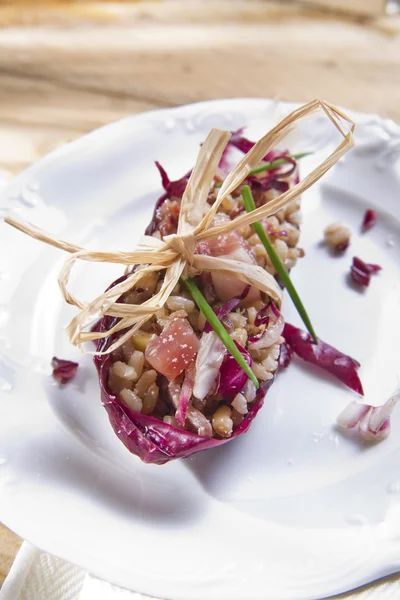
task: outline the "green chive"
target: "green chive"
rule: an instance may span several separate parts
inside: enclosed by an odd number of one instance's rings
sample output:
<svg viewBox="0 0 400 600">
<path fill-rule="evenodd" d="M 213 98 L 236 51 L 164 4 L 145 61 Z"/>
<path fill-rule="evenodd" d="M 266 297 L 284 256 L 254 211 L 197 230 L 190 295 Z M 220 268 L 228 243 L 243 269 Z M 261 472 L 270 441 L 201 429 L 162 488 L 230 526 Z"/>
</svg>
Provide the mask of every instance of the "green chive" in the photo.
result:
<svg viewBox="0 0 400 600">
<path fill-rule="evenodd" d="M 264 171 L 272 170 L 282 165 L 287 164 L 288 161 L 284 158 L 280 158 L 282 159 L 277 159 L 271 162 L 262 163 L 250 171 L 248 175 L 254 175 Z M 287 157 L 292 159 L 297 160 L 311 154 L 310 152 L 305 152 L 296 154 L 294 154 Z"/>
<path fill-rule="evenodd" d="M 274 161 L 262 163 L 250 171 L 248 175 L 253 175 L 257 174 L 261 172 L 272 170 L 287 163 L 288 162 L 285 158 L 281 158 Z M 288 156 L 288 158 L 291 158 L 295 160 L 298 160 L 302 158 L 311 154 L 310 152 L 302 152 L 304 153 L 299 153 Z M 214 188 L 220 188 L 224 182 L 222 181 L 215 184 Z"/>
<path fill-rule="evenodd" d="M 263 244 L 267 252 L 276 271 L 286 288 L 302 320 L 313 339 L 316 344 L 318 340 L 310 320 L 302 302 L 287 272 L 260 222 L 256 222 L 251 225 Z M 256 209 L 252 194 L 249 186 L 245 185 L 241 190 L 243 201 L 247 212 L 251 212 Z"/>
<path fill-rule="evenodd" d="M 184 282 L 194 301 L 217 335 L 226 347 L 228 351 L 237 362 L 242 369 L 248 376 L 257 388 L 260 386 L 255 375 L 236 346 L 233 340 L 226 330 L 201 292 L 194 281 L 192 279 L 181 276 L 181 280 Z"/>
</svg>

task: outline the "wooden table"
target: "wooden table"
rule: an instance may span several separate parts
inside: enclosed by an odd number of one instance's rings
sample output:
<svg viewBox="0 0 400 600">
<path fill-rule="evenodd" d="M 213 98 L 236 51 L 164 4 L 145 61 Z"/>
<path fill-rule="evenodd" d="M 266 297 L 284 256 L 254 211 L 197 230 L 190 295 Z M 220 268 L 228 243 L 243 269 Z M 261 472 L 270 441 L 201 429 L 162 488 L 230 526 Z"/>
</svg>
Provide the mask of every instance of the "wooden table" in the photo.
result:
<svg viewBox="0 0 400 600">
<path fill-rule="evenodd" d="M 237 96 L 276 97 L 285 100 L 305 101 L 315 97 L 323 97 L 334 103 L 358 110 L 372 112 L 400 121 L 400 25 L 397 17 L 371 20 L 350 16 L 340 17 L 284 4 L 249 0 L 234 3 L 221 1 L 109 3 L 88 5 L 76 4 L 26 7 L 4 6 L 0 0 L 0 170 L 11 176 L 53 148 L 108 122 L 133 113 L 205 99 Z M 0 525 L 0 585 L 10 566 L 20 543 L 16 537 Z"/>
</svg>

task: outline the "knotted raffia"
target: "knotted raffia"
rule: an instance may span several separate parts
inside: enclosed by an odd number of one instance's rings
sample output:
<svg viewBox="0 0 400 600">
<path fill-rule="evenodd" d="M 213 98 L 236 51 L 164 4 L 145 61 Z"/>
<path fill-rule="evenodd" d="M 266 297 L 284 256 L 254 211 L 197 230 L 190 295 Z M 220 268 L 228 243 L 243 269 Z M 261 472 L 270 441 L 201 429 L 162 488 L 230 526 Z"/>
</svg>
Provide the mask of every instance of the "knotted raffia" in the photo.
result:
<svg viewBox="0 0 400 600">
<path fill-rule="evenodd" d="M 166 237 L 162 240 L 149 236 L 143 236 L 137 250 L 130 252 L 99 252 L 86 250 L 78 246 L 58 239 L 31 224 L 7 217 L 6 222 L 34 238 L 70 253 L 59 275 L 58 282 L 66 302 L 77 307 L 79 311 L 66 328 L 70 342 L 82 349 L 83 342 L 106 337 L 119 331 L 127 330 L 103 353 L 110 353 L 122 344 L 151 317 L 162 308 L 178 282 L 181 275 L 192 276 L 203 271 L 221 271 L 257 288 L 281 305 L 282 293 L 274 277 L 259 266 L 225 258 L 195 254 L 197 243 L 253 223 L 273 214 L 293 201 L 326 173 L 353 145 L 354 123 L 338 109 L 324 101 L 315 100 L 296 109 L 259 140 L 228 175 L 220 189 L 214 204 L 210 207 L 207 201 L 209 191 L 223 152 L 230 138 L 230 132 L 213 129 L 201 148 L 194 168 L 182 198 L 177 233 Z M 241 215 L 230 221 L 213 227 L 213 221 L 221 202 L 239 186 L 270 149 L 276 146 L 293 128 L 295 123 L 313 113 L 321 108 L 344 138 L 337 148 L 316 168 L 295 186 L 252 212 Z M 89 303 L 85 303 L 74 297 L 67 288 L 71 270 L 77 260 L 123 264 L 128 268 L 137 265 L 144 265 L 125 279 Z M 119 298 L 138 284 L 143 276 L 154 271 L 165 272 L 162 288 L 153 297 L 139 305 L 119 303 Z M 120 319 L 109 331 L 99 332 L 86 331 L 88 327 L 106 314 Z"/>
</svg>

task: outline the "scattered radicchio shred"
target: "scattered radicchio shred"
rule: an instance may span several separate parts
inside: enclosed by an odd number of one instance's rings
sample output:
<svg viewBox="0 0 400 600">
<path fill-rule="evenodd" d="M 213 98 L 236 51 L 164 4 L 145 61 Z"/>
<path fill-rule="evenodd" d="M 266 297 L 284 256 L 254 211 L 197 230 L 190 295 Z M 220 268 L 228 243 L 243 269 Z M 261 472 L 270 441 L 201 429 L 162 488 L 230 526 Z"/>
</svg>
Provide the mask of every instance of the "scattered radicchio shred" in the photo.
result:
<svg viewBox="0 0 400 600">
<path fill-rule="evenodd" d="M 338 350 L 319 339 L 317 344 L 314 343 L 310 335 L 304 331 L 295 327 L 289 323 L 285 323 L 284 329 L 282 334 L 285 339 L 286 344 L 288 344 L 295 354 L 304 360 L 322 368 L 330 373 L 350 388 L 361 395 L 364 395 L 362 384 L 357 373 L 360 364 L 354 359 L 344 354 Z"/>
<path fill-rule="evenodd" d="M 350 402 L 341 413 L 337 416 L 337 423 L 342 428 L 355 431 L 364 441 L 373 442 L 379 442 L 388 437 L 391 427 L 390 419 L 392 411 L 400 400 L 400 394 L 395 394 L 381 406 L 375 407 L 368 404 L 360 404 L 354 401 Z"/>
<path fill-rule="evenodd" d="M 293 355 L 293 351 L 289 345 L 285 342 L 283 342 L 280 346 L 280 353 L 279 357 L 278 362 L 279 369 L 286 369 L 289 365 L 292 359 Z"/>
<path fill-rule="evenodd" d="M 366 263 L 361 259 L 358 257 L 353 257 L 353 266 L 365 272 L 370 274 L 378 272 L 383 268 L 379 265 L 370 263 Z"/>
<path fill-rule="evenodd" d="M 359 285 L 366 287 L 368 287 L 370 283 L 370 274 L 363 271 L 359 269 L 353 265 L 350 270 L 350 275 L 353 282 Z"/>
<path fill-rule="evenodd" d="M 269 307 L 266 304 L 257 314 L 254 323 L 257 328 L 261 325 L 265 325 L 267 328 L 270 320 L 270 316 L 266 314 L 265 313 Z"/>
<path fill-rule="evenodd" d="M 290 157 L 286 156 L 282 157 L 280 157 L 285 159 L 285 164 L 292 165 L 285 171 L 281 171 L 280 169 L 286 165 L 282 165 L 281 167 L 268 172 L 276 173 L 276 177 L 282 178 L 286 178 L 292 175 L 296 169 L 297 165 L 296 160 Z"/>
<path fill-rule="evenodd" d="M 229 141 L 228 143 L 224 149 L 219 163 L 219 168 L 227 172 L 229 171 L 231 167 L 228 157 L 231 149 L 231 145 Z"/>
<path fill-rule="evenodd" d="M 233 298 L 225 303 L 216 311 L 216 315 L 220 321 L 240 303 L 240 301 L 244 300 L 248 293 L 250 289 L 250 285 L 247 285 L 243 291 L 240 295 Z M 206 333 L 212 330 L 211 326 L 207 321 L 203 330 Z"/>
<path fill-rule="evenodd" d="M 279 318 L 281 314 L 279 310 L 276 306 L 274 302 L 271 300 L 263 307 L 259 310 L 256 316 L 254 323 L 257 327 L 263 324 L 268 325 L 270 318 L 266 313 L 270 310 L 277 319 Z M 261 336 L 255 336 L 254 340 L 259 338 Z M 251 341 L 249 338 L 249 342 Z"/>
<path fill-rule="evenodd" d="M 270 307 L 275 317 L 278 318 L 282 315 L 281 314 L 279 310 L 273 301 L 271 299 L 270 303 Z"/>
<path fill-rule="evenodd" d="M 229 141 L 229 145 L 232 145 L 245 154 L 251 150 L 255 144 L 255 142 L 252 142 L 242 135 L 245 128 L 241 128 L 234 132 L 233 131 L 231 137 Z M 277 159 L 282 158 L 288 158 L 289 150 L 281 151 L 276 149 L 272 149 L 266 154 L 262 160 L 265 162 L 271 162 Z"/>
<path fill-rule="evenodd" d="M 365 212 L 362 224 L 362 231 L 365 232 L 372 228 L 376 223 L 377 219 L 376 213 L 373 209 L 369 209 Z"/>
<path fill-rule="evenodd" d="M 250 344 L 255 342 L 260 339 L 263 335 L 263 332 L 262 332 L 258 334 L 249 338 L 248 339 L 248 343 Z M 265 324 L 268 324 L 269 322 L 269 316 L 268 318 L 268 323 Z"/>
<path fill-rule="evenodd" d="M 245 154 L 250 151 L 253 147 L 255 143 L 242 136 L 244 129 L 243 127 L 232 133 L 232 135 L 229 141 L 229 145 L 233 146 Z"/>
<path fill-rule="evenodd" d="M 290 160 L 294 160 L 289 157 L 289 150 L 283 150 L 283 151 L 276 149 L 272 149 L 267 153 L 263 159 L 264 162 L 272 162 L 275 160 L 283 158 Z"/>
<path fill-rule="evenodd" d="M 352 280 L 356 283 L 362 286 L 367 287 L 370 282 L 370 275 L 379 272 L 382 268 L 381 266 L 376 264 L 366 263 L 361 259 L 357 257 L 353 257 L 353 263 L 350 270 L 350 275 Z"/>
<path fill-rule="evenodd" d="M 53 357 L 51 364 L 53 368 L 53 378 L 62 384 L 68 383 L 74 379 L 77 373 L 78 368 L 79 364 L 75 362 L 67 360 L 56 358 L 58 357 Z"/>
<path fill-rule="evenodd" d="M 178 404 L 178 408 L 175 415 L 177 422 L 184 426 L 185 422 L 190 399 L 193 391 L 194 381 L 194 364 L 192 367 L 186 370 L 186 374 L 184 379 L 179 397 Z"/>
<path fill-rule="evenodd" d="M 227 352 L 221 365 L 220 370 L 220 378 L 218 391 L 224 398 L 228 402 L 232 401 L 239 392 L 241 392 L 248 379 L 247 375 L 239 365 L 236 360 L 231 354 Z M 251 367 L 252 363 L 252 359 L 249 353 L 235 341 L 235 345 L 239 350 L 247 363 Z"/>
<path fill-rule="evenodd" d="M 286 192 L 289 188 L 289 183 L 285 181 L 280 181 L 279 179 L 269 176 L 261 178 L 254 176 L 249 176 L 246 180 L 250 185 L 250 187 L 255 188 L 261 189 L 263 191 L 274 189 L 282 193 Z"/>
</svg>

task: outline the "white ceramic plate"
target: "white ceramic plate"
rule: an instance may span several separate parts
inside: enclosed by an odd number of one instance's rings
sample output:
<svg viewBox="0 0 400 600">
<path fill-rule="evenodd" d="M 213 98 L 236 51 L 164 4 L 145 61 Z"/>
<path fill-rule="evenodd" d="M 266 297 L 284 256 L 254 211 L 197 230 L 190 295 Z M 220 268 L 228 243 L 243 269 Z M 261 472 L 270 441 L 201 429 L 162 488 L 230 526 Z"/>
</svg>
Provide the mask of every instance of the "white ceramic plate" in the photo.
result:
<svg viewBox="0 0 400 600">
<path fill-rule="evenodd" d="M 314 599 L 344 591 L 400 569 L 400 411 L 394 412 L 391 438 L 377 446 L 362 446 L 335 429 L 335 417 L 354 395 L 332 379 L 296 362 L 279 376 L 249 433 L 226 446 L 160 467 L 144 465 L 119 442 L 100 403 L 95 370 L 89 357 L 81 357 L 68 343 L 62 329 L 73 313 L 62 301 L 55 279 L 64 257 L 61 252 L 34 241 L 0 223 L 0 479 L 0 518 L 8 527 L 41 548 L 80 565 L 100 577 L 130 589 L 177 600 L 232 599 Z M 352 114 L 357 122 L 357 148 L 303 198 L 304 222 L 301 242 L 307 254 L 292 274 L 321 337 L 360 360 L 367 402 L 381 405 L 399 385 L 400 353 L 400 195 L 399 162 L 400 131 L 394 124 L 374 116 Z M 131 249 L 144 229 L 161 189 L 153 160 L 158 159 L 175 178 L 192 167 L 200 144 L 212 126 L 232 129 L 249 125 L 249 137 L 258 137 L 294 106 L 261 100 L 240 99 L 208 102 L 132 117 L 103 128 L 50 154 L 20 175 L 2 194 L 1 210 L 11 210 L 50 231 L 90 248 Z M 333 127 L 322 117 L 304 126 L 290 145 L 292 151 L 314 149 L 315 155 L 302 161 L 304 173 L 336 142 Z M 87 300 L 120 274 L 119 267 L 79 266 L 72 284 Z M 323 227 L 338 218 L 353 228 L 352 246 L 343 257 L 333 259 L 320 244 Z M 346 277 L 353 254 L 384 266 L 363 294 L 347 286 Z M 49 365 L 52 355 L 80 360 L 78 379 L 62 390 L 51 381 Z M 378 208 L 379 224 L 365 236 L 358 234 L 365 208 Z M 286 320 L 299 323 L 293 307 L 286 301 Z"/>
</svg>

